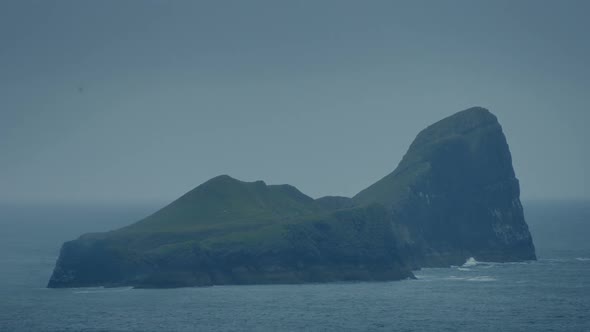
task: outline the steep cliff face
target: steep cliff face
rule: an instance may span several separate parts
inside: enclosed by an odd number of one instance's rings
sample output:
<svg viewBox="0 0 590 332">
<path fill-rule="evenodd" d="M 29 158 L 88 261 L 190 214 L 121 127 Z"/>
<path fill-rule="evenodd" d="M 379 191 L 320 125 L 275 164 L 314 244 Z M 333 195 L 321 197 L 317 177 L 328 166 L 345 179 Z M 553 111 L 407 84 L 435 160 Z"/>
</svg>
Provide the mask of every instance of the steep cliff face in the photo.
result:
<svg viewBox="0 0 590 332">
<path fill-rule="evenodd" d="M 470 257 L 485 261 L 518 261 L 535 259 L 535 251 L 519 199 L 519 184 L 514 173 L 510 152 L 501 127 L 494 115 L 482 108 L 473 108 L 458 113 L 434 124 L 419 134 L 398 166 L 393 172 L 352 198 L 329 196 L 314 200 L 289 185 L 270 186 L 261 181 L 245 182 L 226 176 L 219 176 L 204 183 L 154 214 L 132 225 L 111 232 L 82 235 L 79 239 L 64 243 L 48 287 L 108 286 L 166 287 L 243 284 L 320 282 L 350 280 L 396 280 L 413 277 L 411 270 L 419 267 L 458 265 Z"/>
<path fill-rule="evenodd" d="M 405 258 L 416 266 L 441 266 L 463 263 L 468 256 L 487 261 L 514 261 L 535 259 L 535 251 L 520 201 L 519 183 L 514 173 L 510 151 L 501 127 L 494 115 L 482 108 L 471 108 L 439 121 L 419 133 L 397 168 L 390 174 L 353 197 L 356 204 L 381 203 L 390 210 L 400 241 L 404 243 L 400 250 Z"/>
</svg>

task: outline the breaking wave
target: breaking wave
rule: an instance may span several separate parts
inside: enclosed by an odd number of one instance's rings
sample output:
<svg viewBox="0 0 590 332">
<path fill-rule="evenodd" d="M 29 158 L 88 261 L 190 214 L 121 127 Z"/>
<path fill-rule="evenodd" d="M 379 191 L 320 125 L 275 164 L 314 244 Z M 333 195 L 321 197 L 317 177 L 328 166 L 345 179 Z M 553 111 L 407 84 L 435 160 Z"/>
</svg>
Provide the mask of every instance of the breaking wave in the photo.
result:
<svg viewBox="0 0 590 332">
<path fill-rule="evenodd" d="M 487 282 L 496 281 L 497 279 L 490 276 L 484 276 L 468 277 L 464 277 L 451 276 L 444 278 L 445 280 L 462 281 L 482 282 Z"/>
<path fill-rule="evenodd" d="M 498 265 L 500 263 L 490 262 L 486 262 L 478 261 L 473 257 L 469 257 L 466 261 L 460 268 L 469 268 L 478 266 L 479 267 L 486 268 L 490 268 Z M 519 264 L 522 262 L 518 262 Z"/>
<path fill-rule="evenodd" d="M 478 276 L 476 277 L 468 278 L 467 281 L 471 281 L 482 282 L 496 281 L 496 279 L 492 277 L 488 276 Z"/>
<path fill-rule="evenodd" d="M 480 262 L 476 261 L 474 257 L 471 257 L 466 260 L 466 262 L 461 266 L 464 267 L 472 267 L 478 265 L 479 263 Z"/>
</svg>

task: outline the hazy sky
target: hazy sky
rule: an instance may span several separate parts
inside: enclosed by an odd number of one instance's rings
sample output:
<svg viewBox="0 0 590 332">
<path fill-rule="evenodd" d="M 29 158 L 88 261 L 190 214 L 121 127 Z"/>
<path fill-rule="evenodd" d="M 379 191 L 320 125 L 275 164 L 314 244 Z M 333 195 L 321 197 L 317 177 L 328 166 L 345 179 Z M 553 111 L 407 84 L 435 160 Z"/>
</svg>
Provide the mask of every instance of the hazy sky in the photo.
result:
<svg viewBox="0 0 590 332">
<path fill-rule="evenodd" d="M 170 201 L 213 176 L 226 173 L 242 180 L 264 179 L 268 184 L 291 183 L 313 198 L 329 194 L 351 196 L 393 170 L 418 132 L 429 124 L 470 106 L 484 106 L 496 114 L 503 126 L 512 151 L 515 169 L 521 183 L 523 198 L 590 198 L 588 187 L 590 103 L 590 1 L 281 1 L 1 1 L 0 6 L 0 202 Z"/>
</svg>

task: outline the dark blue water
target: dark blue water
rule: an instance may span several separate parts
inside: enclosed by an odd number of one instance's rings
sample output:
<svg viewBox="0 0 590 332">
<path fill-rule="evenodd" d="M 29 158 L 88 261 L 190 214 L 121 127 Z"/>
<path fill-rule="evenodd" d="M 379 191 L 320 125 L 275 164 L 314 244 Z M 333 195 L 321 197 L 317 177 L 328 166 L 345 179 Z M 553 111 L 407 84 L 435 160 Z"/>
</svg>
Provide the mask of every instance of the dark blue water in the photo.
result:
<svg viewBox="0 0 590 332">
<path fill-rule="evenodd" d="M 417 272 L 418 279 L 398 282 L 254 286 L 232 286 L 162 290 L 109 289 L 93 288 L 53 290 L 45 287 L 62 242 L 76 237 L 82 232 L 107 230 L 124 225 L 152 211 L 155 206 L 51 207 L 0 207 L 0 331 L 229 331 L 247 330 L 270 331 L 306 330 L 333 331 L 458 331 L 590 331 L 590 244 L 586 240 L 589 234 L 590 204 L 582 202 L 539 202 L 525 205 L 533 236 L 538 235 L 537 247 L 540 258 L 538 262 L 524 263 L 494 264 L 470 262 L 466 266 L 443 269 L 426 269 Z"/>
</svg>

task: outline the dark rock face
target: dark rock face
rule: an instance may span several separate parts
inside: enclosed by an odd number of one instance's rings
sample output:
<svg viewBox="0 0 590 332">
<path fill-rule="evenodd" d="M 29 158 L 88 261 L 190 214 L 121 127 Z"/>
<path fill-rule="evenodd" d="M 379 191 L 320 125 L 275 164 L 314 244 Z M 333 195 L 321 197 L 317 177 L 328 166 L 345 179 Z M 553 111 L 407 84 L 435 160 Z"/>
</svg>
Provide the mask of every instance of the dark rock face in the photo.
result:
<svg viewBox="0 0 590 332">
<path fill-rule="evenodd" d="M 501 127 L 494 115 L 482 108 L 471 108 L 443 120 L 423 130 L 417 137 L 395 171 L 354 197 L 356 203 L 380 202 L 389 208 L 400 235 L 404 235 L 404 247 L 400 249 L 414 266 L 443 266 L 462 264 L 469 256 L 484 261 L 515 261 L 535 259 L 535 251 L 520 201 L 519 183 L 514 173 L 510 151 Z"/>
<path fill-rule="evenodd" d="M 518 261 L 535 259 L 535 252 L 519 199 L 519 184 L 514 173 L 510 152 L 501 127 L 494 115 L 482 108 L 472 108 L 449 117 L 423 130 L 417 137 L 399 165 L 393 172 L 352 198 L 329 196 L 314 200 L 288 185 L 268 186 L 262 181 L 249 183 L 222 176 L 210 180 L 149 217 L 127 227 L 106 233 L 88 234 L 64 244 L 48 287 L 108 286 L 165 287 L 199 286 L 227 284 L 293 283 L 356 280 L 396 280 L 414 277 L 411 270 L 419 267 L 460 265 L 470 256 L 482 261 Z"/>
<path fill-rule="evenodd" d="M 364 207 L 338 211 L 334 213 L 282 225 L 273 225 L 263 230 L 257 229 L 249 233 L 239 233 L 237 239 L 231 240 L 226 238 L 213 244 L 198 240 L 212 235 L 196 233 L 188 236 L 174 233 L 168 235 L 127 233 L 117 231 L 105 234 L 90 234 L 64 244 L 54 272 L 48 287 L 115 286 L 129 285 L 145 288 L 156 288 L 234 284 L 258 284 L 374 280 L 396 280 L 414 277 L 411 270 L 398 255 L 396 241 L 391 230 L 388 212 L 380 204 Z M 254 237 L 254 242 L 247 242 L 247 237 Z"/>
</svg>

